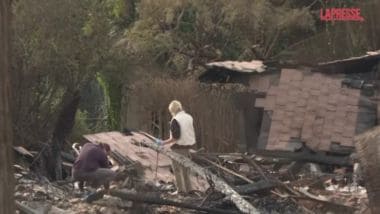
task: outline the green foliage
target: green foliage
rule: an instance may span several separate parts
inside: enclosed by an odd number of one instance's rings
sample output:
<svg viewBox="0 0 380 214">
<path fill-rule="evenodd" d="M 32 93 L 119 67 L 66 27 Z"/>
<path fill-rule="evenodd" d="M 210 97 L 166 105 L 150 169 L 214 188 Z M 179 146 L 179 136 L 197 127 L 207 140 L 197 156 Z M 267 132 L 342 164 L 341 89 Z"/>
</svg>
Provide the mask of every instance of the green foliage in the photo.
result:
<svg viewBox="0 0 380 214">
<path fill-rule="evenodd" d="M 180 19 L 179 28 L 179 32 L 184 33 L 193 33 L 195 30 L 196 15 L 196 11 L 193 8 L 189 7 L 187 8 L 185 8 L 183 14 L 182 18 Z M 172 21 L 174 18 L 173 16 Z"/>
<path fill-rule="evenodd" d="M 137 7 L 139 17 L 132 27 L 128 29 L 126 36 L 128 40 L 128 56 L 136 60 L 153 63 L 157 63 L 176 72 L 185 72 L 189 64 L 201 65 L 208 61 L 213 60 L 239 59 L 255 45 L 259 53 L 250 53 L 250 58 L 269 58 L 279 52 L 287 43 L 291 43 L 299 39 L 302 34 L 297 36 L 292 34 L 295 30 L 301 33 L 315 31 L 315 22 L 308 8 L 294 8 L 287 5 L 280 7 L 273 6 L 269 1 L 263 0 L 252 1 L 248 0 L 227 1 L 195 0 L 180 1 L 176 0 L 142 0 Z"/>
<path fill-rule="evenodd" d="M 380 44 L 377 12 L 380 8 L 378 1 L 364 2 L 344 0 L 335 1 L 273 0 L 242 0 L 226 1 L 204 0 L 111 0 L 99 1 L 85 0 L 81 1 L 73 0 L 60 1 L 56 0 L 41 0 L 37 3 L 31 0 L 15 1 L 13 6 L 13 52 L 12 63 L 13 115 L 17 140 L 21 143 L 36 142 L 46 142 L 51 135 L 64 96 L 85 87 L 89 81 L 95 79 L 102 87 L 106 101 L 109 129 L 118 129 L 120 117 L 121 88 L 131 78 L 130 74 L 151 67 L 148 72 L 154 70 L 167 72 L 176 76 L 181 76 L 197 70 L 207 62 L 223 60 L 250 60 L 254 59 L 273 60 L 295 59 L 306 62 L 320 61 L 330 58 L 340 58 L 359 54 L 368 49 L 378 49 Z M 361 23 L 323 23 L 318 21 L 319 9 L 325 6 L 360 6 L 367 22 Z M 91 96 L 90 92 L 84 96 Z"/>
<path fill-rule="evenodd" d="M 120 119 L 121 97 L 121 84 L 116 80 L 112 81 L 112 80 L 99 73 L 97 76 L 97 79 L 99 84 L 102 88 L 104 92 L 106 102 L 107 110 L 107 117 L 108 125 L 111 130 L 119 130 L 120 128 Z"/>
<path fill-rule="evenodd" d="M 65 1 L 51 0 L 41 0 L 37 2 L 30 0 L 14 2 L 13 31 L 14 29 L 12 67 L 14 99 L 13 115 L 17 139 L 20 143 L 39 142 L 46 142 L 51 136 L 52 131 L 65 95 L 70 95 L 74 91 L 79 90 L 100 71 L 108 64 L 112 62 L 110 48 L 116 39 L 110 33 L 113 27 L 109 11 L 104 2 L 86 0 L 82 1 L 70 0 Z"/>
<path fill-rule="evenodd" d="M 91 133 L 91 128 L 90 130 L 89 126 L 86 121 L 87 121 L 88 117 L 88 113 L 85 111 L 78 110 L 75 117 L 75 123 L 73 128 L 73 132 L 71 133 L 69 141 L 74 142 L 81 140 L 83 135 Z"/>
<path fill-rule="evenodd" d="M 378 27 L 378 21 L 377 12 L 380 8 L 380 1 L 349 1 L 341 0 L 339 1 L 330 1 L 318 6 L 327 8 L 336 7 L 356 7 L 361 9 L 361 15 L 366 20 L 363 22 L 320 22 L 318 26 L 318 32 L 308 36 L 289 47 L 288 47 L 275 58 L 283 60 L 290 59 L 295 60 L 300 63 L 304 63 L 313 64 L 326 61 L 346 58 L 361 55 L 370 50 L 378 50 L 380 47 L 380 38 L 377 36 L 380 32 L 380 28 Z"/>
<path fill-rule="evenodd" d="M 111 17 L 111 21 L 115 27 L 119 30 L 123 30 L 123 28 L 127 28 L 132 22 L 134 22 L 137 17 L 136 10 L 136 2 L 139 0 L 106 0 L 106 5 L 107 9 L 109 12 L 109 16 Z"/>
<path fill-rule="evenodd" d="M 121 17 L 125 16 L 126 6 L 126 2 L 123 0 L 115 0 L 112 8 L 112 15 L 117 18 L 121 18 Z"/>
</svg>

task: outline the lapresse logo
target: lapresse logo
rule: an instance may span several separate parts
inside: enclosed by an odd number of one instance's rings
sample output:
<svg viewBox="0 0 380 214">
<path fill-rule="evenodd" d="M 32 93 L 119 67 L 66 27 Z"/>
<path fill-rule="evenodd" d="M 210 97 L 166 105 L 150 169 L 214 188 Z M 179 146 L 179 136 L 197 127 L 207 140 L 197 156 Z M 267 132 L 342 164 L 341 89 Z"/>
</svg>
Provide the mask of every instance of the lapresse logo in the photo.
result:
<svg viewBox="0 0 380 214">
<path fill-rule="evenodd" d="M 365 21 L 361 14 L 361 9 L 357 7 L 325 7 L 321 9 L 320 10 L 320 20 L 323 21 L 350 21 L 361 22 Z M 328 2 L 332 3 L 336 0 L 325 0 L 327 4 Z"/>
<path fill-rule="evenodd" d="M 325 9 L 320 9 L 320 19 L 323 21 L 360 21 L 360 22 L 364 21 L 364 19 L 361 15 L 361 11 L 360 8 L 327 8 Z"/>
</svg>

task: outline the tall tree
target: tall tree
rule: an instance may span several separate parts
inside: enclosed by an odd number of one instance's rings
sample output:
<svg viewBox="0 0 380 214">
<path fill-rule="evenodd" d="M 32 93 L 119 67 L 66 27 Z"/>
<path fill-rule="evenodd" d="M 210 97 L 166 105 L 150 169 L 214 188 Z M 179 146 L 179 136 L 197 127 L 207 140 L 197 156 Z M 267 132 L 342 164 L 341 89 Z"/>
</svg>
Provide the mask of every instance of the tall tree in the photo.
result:
<svg viewBox="0 0 380 214">
<path fill-rule="evenodd" d="M 265 0 L 214 1 L 210 0 L 187 0 L 183 1 L 173 0 L 141 0 L 137 6 L 138 18 L 130 27 L 121 42 L 132 62 L 155 63 L 164 66 L 165 70 L 176 74 L 180 73 L 185 74 L 210 61 L 229 60 L 245 60 L 260 59 L 267 60 L 276 55 L 288 45 L 293 43 L 315 32 L 315 21 L 312 14 L 307 7 L 295 7 L 289 4 L 283 4 L 279 1 L 273 1 L 275 4 Z"/>
<path fill-rule="evenodd" d="M 66 139 L 70 133 L 75 117 L 75 113 L 78 106 L 75 92 L 80 91 L 91 81 L 95 79 L 95 74 L 102 71 L 112 58 L 110 54 L 110 48 L 113 43 L 113 34 L 111 34 L 111 23 L 108 12 L 107 2 L 86 0 L 82 1 L 68 0 L 63 2 L 58 0 L 40 0 L 38 4 L 31 0 L 14 2 L 12 8 L 15 15 L 12 21 L 14 33 L 12 40 L 12 91 L 14 95 L 12 102 L 13 129 L 15 140 L 18 144 L 37 150 L 44 151 L 34 163 L 33 169 L 40 170 L 41 174 L 49 179 L 53 180 L 62 178 L 59 155 L 66 143 Z M 72 100 L 76 101 L 66 109 L 66 107 Z"/>
<path fill-rule="evenodd" d="M 12 136 L 11 121 L 9 103 L 10 88 L 9 69 L 9 36 L 10 32 L 9 28 L 10 24 L 10 0 L 1 0 L 0 3 L 0 149 L 0 213 L 14 213 L 14 204 L 13 197 L 14 187 L 13 182 L 11 146 L 12 144 Z"/>
</svg>

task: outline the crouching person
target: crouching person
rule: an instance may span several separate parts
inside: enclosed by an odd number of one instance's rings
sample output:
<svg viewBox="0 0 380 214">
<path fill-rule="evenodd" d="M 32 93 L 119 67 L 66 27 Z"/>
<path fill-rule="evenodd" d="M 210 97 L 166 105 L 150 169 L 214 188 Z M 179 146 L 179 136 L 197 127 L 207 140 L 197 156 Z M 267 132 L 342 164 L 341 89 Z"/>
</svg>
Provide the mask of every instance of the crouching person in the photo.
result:
<svg viewBox="0 0 380 214">
<path fill-rule="evenodd" d="M 94 188 L 99 188 L 102 184 L 107 192 L 108 192 L 110 183 L 115 178 L 116 174 L 113 170 L 110 169 L 111 165 L 107 157 L 110 152 L 110 145 L 102 143 L 98 144 L 90 143 L 86 143 L 82 148 L 74 164 L 72 169 L 72 173 L 73 181 L 79 181 L 79 187 L 82 192 L 84 189 L 84 181 L 88 185 Z"/>
</svg>

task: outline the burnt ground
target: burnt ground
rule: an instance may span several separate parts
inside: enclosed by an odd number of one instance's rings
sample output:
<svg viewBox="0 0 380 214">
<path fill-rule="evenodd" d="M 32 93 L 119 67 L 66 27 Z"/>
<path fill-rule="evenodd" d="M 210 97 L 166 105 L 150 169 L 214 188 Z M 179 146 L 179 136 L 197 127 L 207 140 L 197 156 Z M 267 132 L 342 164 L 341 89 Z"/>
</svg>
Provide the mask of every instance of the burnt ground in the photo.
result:
<svg viewBox="0 0 380 214">
<path fill-rule="evenodd" d="M 222 178 L 256 208 L 262 213 L 362 213 L 366 211 L 367 197 L 365 189 L 361 186 L 353 183 L 352 174 L 350 167 L 324 167 L 319 165 L 307 163 L 297 163 L 278 159 L 258 157 L 250 157 L 259 166 L 260 170 L 252 166 L 236 154 L 212 155 L 200 154 L 192 160 L 210 170 Z M 23 166 L 15 164 L 15 175 L 16 181 L 15 198 L 19 204 L 19 213 L 34 213 L 23 211 L 20 207 L 25 207 L 37 213 L 183 213 L 206 213 L 197 210 L 165 205 L 157 205 L 155 200 L 169 200 L 185 203 L 204 208 L 217 209 L 232 213 L 240 213 L 235 205 L 221 193 L 209 187 L 203 191 L 193 191 L 188 194 L 171 195 L 175 189 L 172 181 L 166 181 L 154 182 L 144 179 L 144 174 L 137 163 L 131 168 L 119 166 L 120 177 L 118 181 L 112 184 L 111 189 L 135 193 L 144 198 L 153 198 L 153 202 L 139 203 L 132 200 L 126 200 L 106 194 L 89 202 L 88 192 L 97 190 L 88 188 L 86 194 L 80 193 L 74 184 L 64 181 L 50 182 L 45 178 L 29 170 L 27 164 L 23 161 Z M 218 164 L 212 165 L 203 162 L 204 158 Z M 237 176 L 237 175 L 252 181 L 251 185 Z M 228 168 L 231 172 L 224 170 Z"/>
</svg>

